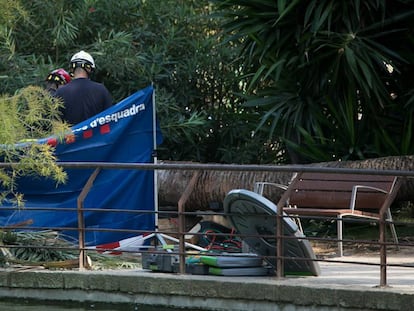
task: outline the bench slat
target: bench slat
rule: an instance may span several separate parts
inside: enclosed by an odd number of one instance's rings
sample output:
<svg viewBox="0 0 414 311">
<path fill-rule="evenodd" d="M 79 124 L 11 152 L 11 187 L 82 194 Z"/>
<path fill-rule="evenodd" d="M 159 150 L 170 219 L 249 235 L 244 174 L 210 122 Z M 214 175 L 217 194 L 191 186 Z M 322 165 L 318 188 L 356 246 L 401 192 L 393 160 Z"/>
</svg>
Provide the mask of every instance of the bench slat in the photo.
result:
<svg viewBox="0 0 414 311">
<path fill-rule="evenodd" d="M 295 177 L 289 187 L 279 200 L 277 206 L 283 206 L 283 211 L 291 215 L 306 216 L 331 216 L 340 217 L 353 216 L 378 220 L 380 217 L 380 211 L 386 213 L 387 220 L 392 221 L 390 206 L 400 186 L 400 183 L 396 176 L 374 175 L 347 174 L 343 173 L 324 173 L 302 172 Z M 342 256 L 343 252 L 342 237 L 343 225 L 343 221 L 337 221 L 338 249 L 339 256 Z M 357 189 L 355 206 L 353 212 L 351 209 L 352 192 L 354 187 Z M 393 224 L 391 222 L 391 228 L 393 236 L 395 242 L 398 243 L 398 238 Z M 376 188 L 385 191 L 385 193 L 378 190 L 361 187 L 356 188 L 356 185 Z M 286 206 L 287 204 L 294 208 Z"/>
<path fill-rule="evenodd" d="M 349 209 L 351 200 L 351 192 L 319 191 L 305 191 L 299 190 L 291 193 L 289 202 L 291 205 L 295 205 L 299 207 L 327 208 L 336 209 Z M 374 193 L 372 192 L 365 192 L 359 191 L 357 196 L 356 205 L 356 209 L 380 209 L 386 197 L 386 194 L 379 192 Z"/>
<path fill-rule="evenodd" d="M 307 208 L 284 208 L 284 212 L 291 215 L 312 216 L 318 215 L 319 216 L 329 216 L 348 215 L 352 215 L 369 218 L 378 219 L 379 215 L 376 213 L 367 212 L 355 210 L 354 212 L 348 209 L 324 209 L 326 210 Z"/>
<path fill-rule="evenodd" d="M 378 188 L 389 192 L 393 183 L 389 181 L 367 181 L 359 180 L 353 181 L 331 180 L 320 180 L 300 179 L 297 184 L 295 188 L 303 190 L 311 190 L 342 191 L 346 191 L 351 192 L 354 185 L 361 185 Z M 376 192 L 373 190 L 362 189 L 359 191 L 368 192 Z"/>
<path fill-rule="evenodd" d="M 304 172 L 300 174 L 302 179 L 318 180 L 341 181 L 385 181 L 392 182 L 395 178 L 395 176 L 385 175 L 363 175 L 359 174 L 331 173 L 318 173 L 308 172 Z"/>
</svg>

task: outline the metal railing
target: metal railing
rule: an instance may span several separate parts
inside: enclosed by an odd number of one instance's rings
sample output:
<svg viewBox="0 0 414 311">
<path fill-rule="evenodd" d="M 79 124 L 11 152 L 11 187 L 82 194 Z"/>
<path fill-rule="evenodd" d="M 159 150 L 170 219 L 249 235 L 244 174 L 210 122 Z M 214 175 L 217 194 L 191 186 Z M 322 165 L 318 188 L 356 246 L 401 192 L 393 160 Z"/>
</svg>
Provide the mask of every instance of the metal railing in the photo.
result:
<svg viewBox="0 0 414 311">
<path fill-rule="evenodd" d="M 145 163 L 116 163 L 63 162 L 59 163 L 63 168 L 76 169 L 95 169 L 77 199 L 77 209 L 63 209 L 66 210 L 76 210 L 78 217 L 78 228 L 64 228 L 66 230 L 77 230 L 79 236 L 77 249 L 79 253 L 79 269 L 87 269 L 87 252 L 92 250 L 85 245 L 85 232 L 98 229 L 85 228 L 83 216 L 85 211 L 104 212 L 146 213 L 150 211 L 124 210 L 96 209 L 84 209 L 84 202 L 95 179 L 101 171 L 106 169 L 127 170 L 164 170 L 171 170 L 194 171 L 193 176 L 177 203 L 177 212 L 151 211 L 157 218 L 160 213 L 178 217 L 178 227 L 176 232 L 161 232 L 158 227 L 152 234 L 162 233 L 177 236 L 178 251 L 169 254 L 179 256 L 179 273 L 186 274 L 187 243 L 185 238 L 190 232 L 186 230 L 185 217 L 193 215 L 219 215 L 224 217 L 229 216 L 221 212 L 186 211 L 186 204 L 201 173 L 209 171 L 245 172 L 249 171 L 254 172 L 262 171 L 271 172 L 286 172 L 290 173 L 299 172 L 347 173 L 351 174 L 388 175 L 411 178 L 414 176 L 414 172 L 410 171 L 338 168 L 301 166 L 295 165 L 278 166 L 248 165 L 197 164 L 191 163 L 163 163 L 159 164 Z M 293 238 L 283 235 L 283 216 L 282 209 L 278 209 L 275 219 L 276 229 L 275 235 L 264 237 L 276 241 L 277 248 L 274 257 L 276 261 L 276 277 L 284 278 L 284 262 L 293 258 L 284 257 L 282 247 L 284 239 Z M 396 246 L 395 243 L 387 242 L 385 238 L 386 234 L 386 222 L 383 218 L 378 221 L 379 227 L 379 241 L 358 241 L 360 242 L 375 245 L 380 248 L 380 267 L 379 286 L 387 286 L 387 263 L 387 247 Z M 19 224 L 12 227 L 6 227 L 0 228 L 5 230 L 16 229 L 30 229 L 30 224 Z M 309 241 L 337 242 L 337 239 L 326 238 L 306 237 Z M 140 230 L 127 230 L 138 234 L 149 233 Z M 0 168 L 9 167 L 14 164 L 0 163 Z M 63 228 L 54 228 L 51 224 L 50 228 L 36 228 L 59 230 Z M 322 221 L 330 218 L 313 217 Z M 317 261 L 331 261 L 328 259 L 318 258 Z M 343 239 L 344 243 L 358 242 Z M 354 262 L 354 264 L 370 264 L 372 263 Z M 110 228 L 101 228 L 99 230 L 115 230 Z M 234 233 L 238 238 L 244 238 L 240 234 Z M 342 219 L 334 219 L 338 221 L 345 221 Z M 399 225 L 409 225 L 404 222 Z M 56 207 L 56 211 L 63 210 Z M 197 232 L 190 233 L 197 236 Z M 144 248 L 141 252 L 147 252 Z M 414 246 L 408 243 L 407 246 Z M 341 262 L 339 259 L 334 262 Z"/>
</svg>

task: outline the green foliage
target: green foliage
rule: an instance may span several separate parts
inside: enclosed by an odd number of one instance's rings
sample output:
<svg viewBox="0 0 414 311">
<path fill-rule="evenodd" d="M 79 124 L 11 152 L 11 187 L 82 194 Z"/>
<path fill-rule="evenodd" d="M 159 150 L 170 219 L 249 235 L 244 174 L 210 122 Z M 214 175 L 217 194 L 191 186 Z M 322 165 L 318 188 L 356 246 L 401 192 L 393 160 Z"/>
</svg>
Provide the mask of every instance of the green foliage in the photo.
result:
<svg viewBox="0 0 414 311">
<path fill-rule="evenodd" d="M 21 1 L 17 0 L 16 1 L 0 0 L 1 13 L 0 16 L 0 24 L 4 27 L 12 27 L 22 19 L 24 19 L 27 15 L 23 8 L 21 4 Z"/>
<path fill-rule="evenodd" d="M 248 86 L 245 96 L 250 106 L 262 108 L 262 121 L 259 126 L 271 126 L 271 137 L 278 137 L 286 143 L 293 162 L 320 161 L 339 159 L 358 159 L 392 155 L 413 154 L 414 147 L 408 143 L 412 135 L 413 85 L 409 82 L 413 72 L 414 56 L 413 30 L 414 26 L 414 2 L 401 0 L 389 1 L 372 0 L 368 1 L 283 1 L 265 0 L 259 1 L 228 0 L 214 1 L 227 21 L 224 25 L 228 42 L 243 44 L 242 52 L 244 80 Z"/>
<path fill-rule="evenodd" d="M 76 259 L 78 258 L 77 250 L 69 251 L 67 249 L 74 246 L 66 240 L 64 240 L 59 236 L 57 232 L 49 231 L 27 232 L 16 232 L 6 231 L 4 232 L 0 232 L 1 242 L 0 240 L 1 245 L 15 246 L 9 249 L 8 257 L 3 259 L 6 261 L 22 263 L 35 264 L 41 262 L 61 261 L 65 260 Z"/>
<path fill-rule="evenodd" d="M 241 108 L 242 100 L 233 94 L 245 86 L 239 83 L 240 68 L 236 60 L 239 50 L 237 44 L 230 47 L 221 44 L 224 38 L 220 36 L 220 19 L 212 18 L 212 8 L 208 0 L 163 0 L 161 6 L 159 1 L 130 0 L 122 1 L 109 0 L 57 1 L 34 0 L 22 2 L 22 6 L 28 17 L 10 29 L 8 42 L 17 43 L 12 54 L 6 42 L 0 43 L 0 49 L 4 47 L 0 67 L 0 87 L 4 92 L 11 93 L 29 84 L 41 85 L 48 71 L 60 67 L 67 68 L 71 55 L 81 49 L 91 52 L 98 66 L 93 79 L 105 84 L 112 94 L 116 102 L 151 83 L 155 85 L 158 116 L 165 139 L 159 153 L 162 159 L 218 162 L 251 162 L 275 161 L 274 150 L 268 146 L 279 146 L 275 139 L 269 140 L 265 133 L 252 136 L 259 116 L 256 108 Z M 238 135 L 236 152 L 232 152 L 234 139 L 225 135 L 233 131 Z"/>
<path fill-rule="evenodd" d="M 281 163 L 288 154 L 293 162 L 322 161 L 336 159 L 354 159 L 414 153 L 411 141 L 414 92 L 410 78 L 413 71 L 413 5 L 411 1 L 396 0 L 389 2 L 375 0 L 363 1 L 305 1 L 263 0 L 259 1 L 229 0 L 219 1 L 163 0 L 162 5 L 154 0 L 101 1 L 89 0 L 71 2 L 34 0 L 22 2 L 5 3 L 3 16 L 14 17 L 1 20 L 0 63 L 0 87 L 4 93 L 13 93 L 30 84 L 41 85 L 48 71 L 60 67 L 66 68 L 71 55 L 82 48 L 94 56 L 97 66 L 94 79 L 105 84 L 116 102 L 152 82 L 156 88 L 158 116 L 166 140 L 159 153 L 162 159 L 234 163 Z"/>
<path fill-rule="evenodd" d="M 38 87 L 30 86 L 21 90 L 13 96 L 4 95 L 0 96 L 0 113 L 3 117 L 3 121 L 0 125 L 0 156 L 4 163 L 15 163 L 10 167 L 0 168 L 0 184 L 2 191 L 0 195 L 0 202 L 7 198 L 13 201 L 19 206 L 23 205 L 24 198 L 18 192 L 16 186 L 20 177 L 26 175 L 35 175 L 53 179 L 58 183 L 63 183 L 66 179 L 66 175 L 62 168 L 57 165 L 54 153 L 54 148 L 47 144 L 39 144 L 34 141 L 37 138 L 45 137 L 53 133 L 62 137 L 69 127 L 60 120 L 59 109 L 63 103 L 51 97 L 48 92 Z"/>
</svg>

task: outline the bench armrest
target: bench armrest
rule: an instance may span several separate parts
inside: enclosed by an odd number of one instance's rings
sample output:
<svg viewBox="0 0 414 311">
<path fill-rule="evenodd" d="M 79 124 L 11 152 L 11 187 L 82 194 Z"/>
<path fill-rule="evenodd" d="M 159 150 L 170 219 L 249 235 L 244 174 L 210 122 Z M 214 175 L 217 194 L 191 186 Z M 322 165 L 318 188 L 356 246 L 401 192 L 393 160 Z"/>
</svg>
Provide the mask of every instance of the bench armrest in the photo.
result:
<svg viewBox="0 0 414 311">
<path fill-rule="evenodd" d="M 352 190 L 350 206 L 350 210 L 354 211 L 356 203 L 356 198 L 358 189 L 369 189 L 384 193 L 385 194 L 389 193 L 388 192 L 382 189 L 374 187 L 361 185 L 355 185 Z"/>
<path fill-rule="evenodd" d="M 288 188 L 288 186 L 282 184 L 269 182 L 256 182 L 254 185 L 254 192 L 257 193 L 261 195 L 263 194 L 264 188 L 266 185 L 273 186 L 279 188 L 283 190 L 287 190 Z"/>
</svg>

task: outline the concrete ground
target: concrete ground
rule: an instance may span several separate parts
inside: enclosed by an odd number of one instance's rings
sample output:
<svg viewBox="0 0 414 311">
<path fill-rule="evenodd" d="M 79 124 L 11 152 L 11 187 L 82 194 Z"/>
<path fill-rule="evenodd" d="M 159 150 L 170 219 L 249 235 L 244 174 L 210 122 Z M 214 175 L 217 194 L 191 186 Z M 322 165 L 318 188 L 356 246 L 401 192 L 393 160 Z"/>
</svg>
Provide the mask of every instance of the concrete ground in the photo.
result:
<svg viewBox="0 0 414 311">
<path fill-rule="evenodd" d="M 124 310 L 133 310 L 142 305 L 166 307 L 186 308 L 188 310 L 227 310 L 242 311 L 261 310 L 265 311 L 344 310 L 411 310 L 414 303 L 414 258 L 406 255 L 389 256 L 388 264 L 404 265 L 387 267 L 387 287 L 377 287 L 380 283 L 380 270 L 378 266 L 368 264 L 378 262 L 377 256 L 363 256 L 357 255 L 331 258 L 329 262 L 320 262 L 321 275 L 317 277 L 288 277 L 280 279 L 273 277 L 230 277 L 203 275 L 183 275 L 168 273 L 160 273 L 141 269 L 119 270 L 85 271 L 68 270 L 56 271 L 36 268 L 30 269 L 5 269 L 0 271 L 0 298 L 33 299 L 43 299 L 56 301 L 85 302 L 95 302 L 113 304 L 125 304 Z M 365 264 L 354 264 L 359 261 Z"/>
<path fill-rule="evenodd" d="M 368 256 L 364 255 L 357 255 L 329 258 L 327 262 L 320 262 L 321 272 L 320 276 L 313 278 L 307 278 L 302 280 L 303 284 L 312 284 L 338 286 L 363 286 L 369 288 L 380 285 L 380 275 L 379 258 L 374 253 Z M 403 254 L 387 256 L 387 274 L 386 283 L 388 288 L 403 290 L 414 291 L 414 254 L 407 256 Z"/>
</svg>

